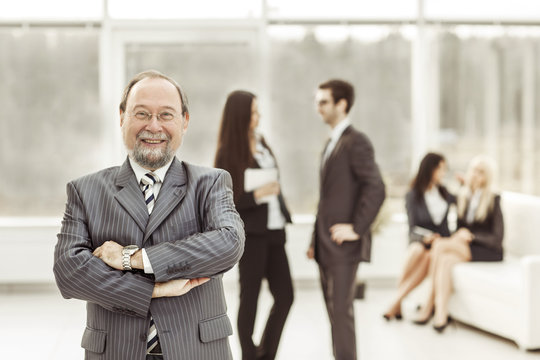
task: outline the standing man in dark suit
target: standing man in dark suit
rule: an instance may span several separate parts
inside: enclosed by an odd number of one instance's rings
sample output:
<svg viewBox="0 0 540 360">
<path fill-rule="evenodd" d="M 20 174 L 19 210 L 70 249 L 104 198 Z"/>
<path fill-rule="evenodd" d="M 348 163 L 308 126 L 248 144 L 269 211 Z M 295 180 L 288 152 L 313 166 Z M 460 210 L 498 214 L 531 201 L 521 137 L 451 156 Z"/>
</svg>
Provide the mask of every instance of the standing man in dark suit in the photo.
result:
<svg viewBox="0 0 540 360">
<path fill-rule="evenodd" d="M 221 275 L 235 265 L 242 255 L 244 243 L 243 224 L 234 207 L 230 174 L 224 171 L 200 167 L 179 161 L 175 156 L 189 123 L 187 100 L 180 86 L 172 79 L 156 71 L 146 71 L 135 76 L 126 87 L 120 106 L 120 123 L 128 157 L 122 166 L 109 168 L 73 181 L 67 185 L 68 200 L 55 251 L 54 272 L 59 289 L 64 297 L 85 300 L 87 304 L 87 324 L 82 341 L 86 359 L 128 360 L 175 359 L 203 360 L 232 359 L 228 338 L 233 332 L 227 313 Z"/>
<path fill-rule="evenodd" d="M 370 228 L 385 198 L 385 187 L 379 170 L 375 160 L 373 147 L 366 135 L 354 129 L 350 124 L 348 114 L 354 102 L 354 89 L 352 85 L 342 80 L 330 80 L 319 85 L 316 95 L 317 109 L 324 122 L 332 128 L 331 137 L 322 155 L 320 174 L 320 197 L 312 242 L 307 253 L 308 257 L 316 260 L 319 266 L 321 285 L 331 325 L 334 357 L 338 360 L 352 360 L 357 358 L 353 302 L 355 291 L 355 280 L 359 262 L 370 260 L 371 240 Z"/>
</svg>

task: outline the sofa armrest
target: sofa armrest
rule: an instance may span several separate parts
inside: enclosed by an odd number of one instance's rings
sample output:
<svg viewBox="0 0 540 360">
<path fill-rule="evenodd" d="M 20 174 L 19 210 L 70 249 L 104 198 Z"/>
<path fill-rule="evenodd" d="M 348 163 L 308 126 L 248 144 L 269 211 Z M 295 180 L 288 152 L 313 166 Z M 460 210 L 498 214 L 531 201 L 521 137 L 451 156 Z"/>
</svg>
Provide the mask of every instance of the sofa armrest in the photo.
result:
<svg viewBox="0 0 540 360">
<path fill-rule="evenodd" d="M 520 263 L 523 284 L 522 289 L 522 302 L 523 308 L 522 317 L 524 334 L 521 337 L 523 343 L 519 345 L 526 348 L 535 348 L 540 345 L 540 255 L 528 255 L 521 258 Z"/>
</svg>

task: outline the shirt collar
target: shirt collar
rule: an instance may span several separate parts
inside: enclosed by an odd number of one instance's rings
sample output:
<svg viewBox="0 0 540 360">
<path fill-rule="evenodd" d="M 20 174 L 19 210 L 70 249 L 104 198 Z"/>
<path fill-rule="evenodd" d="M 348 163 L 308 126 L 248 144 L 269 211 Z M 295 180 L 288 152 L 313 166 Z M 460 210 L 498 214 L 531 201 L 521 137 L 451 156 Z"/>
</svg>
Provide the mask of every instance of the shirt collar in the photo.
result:
<svg viewBox="0 0 540 360">
<path fill-rule="evenodd" d="M 483 192 L 483 190 L 481 189 L 477 189 L 472 193 L 471 198 L 471 202 L 478 202 Z"/>
<path fill-rule="evenodd" d="M 142 178 L 142 177 L 150 171 L 146 169 L 141 166 L 135 161 L 128 157 L 131 166 L 136 176 L 138 184 L 140 182 Z M 174 156 L 169 163 L 162 167 L 152 172 L 158 176 L 159 182 L 163 182 L 166 174 L 174 159 Z"/>
<path fill-rule="evenodd" d="M 345 129 L 351 124 L 349 119 L 350 118 L 346 117 L 333 128 L 331 134 L 331 140 L 333 141 L 337 141 L 341 136 Z"/>
</svg>

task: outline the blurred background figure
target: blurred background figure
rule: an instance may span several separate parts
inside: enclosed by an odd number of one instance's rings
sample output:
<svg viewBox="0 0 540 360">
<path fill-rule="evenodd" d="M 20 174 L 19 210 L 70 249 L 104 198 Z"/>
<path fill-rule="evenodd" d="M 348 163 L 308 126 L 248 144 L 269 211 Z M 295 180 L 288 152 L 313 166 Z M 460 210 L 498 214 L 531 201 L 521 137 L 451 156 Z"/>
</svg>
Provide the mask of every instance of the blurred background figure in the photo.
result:
<svg viewBox="0 0 540 360">
<path fill-rule="evenodd" d="M 397 293 L 389 308 L 383 316 L 387 320 L 402 318 L 401 303 L 404 298 L 426 278 L 429 268 L 431 244 L 436 238 L 451 236 L 448 224 L 448 215 L 451 205 L 456 202 L 455 196 L 449 193 L 442 183 L 447 167 L 446 161 L 442 154 L 434 153 L 429 153 L 424 156 L 420 164 L 416 175 L 411 184 L 411 188 L 406 195 L 406 206 L 409 228 L 409 246 L 407 252 L 403 271 L 399 280 Z"/>
<path fill-rule="evenodd" d="M 320 166 L 320 180 L 319 201 L 312 240 L 307 252 L 308 258 L 316 260 L 319 268 L 321 286 L 331 326 L 333 353 L 336 360 L 353 360 L 357 358 L 357 351 L 353 299 L 354 301 L 356 275 L 360 261 L 369 262 L 371 254 L 371 226 L 385 198 L 385 187 L 375 157 L 373 145 L 367 136 L 353 127 L 348 114 L 354 103 L 354 87 L 347 81 L 332 79 L 320 84 L 316 93 L 316 107 L 322 119 L 331 129 L 331 136 L 324 149 Z"/>
<path fill-rule="evenodd" d="M 449 323 L 448 314 L 448 301 L 452 292 L 451 273 L 453 266 L 461 262 L 472 261 L 501 261 L 503 257 L 502 245 L 504 230 L 503 215 L 501 209 L 500 196 L 494 192 L 493 187 L 495 168 L 494 160 L 485 156 L 477 156 L 470 163 L 467 172 L 465 185 L 461 188 L 457 198 L 458 220 L 458 230 L 448 238 L 437 238 L 433 243 L 431 254 L 430 274 L 432 278 L 432 285 L 425 305 L 422 309 L 419 319 L 427 319 L 434 310 L 433 328 L 441 333 Z"/>
<path fill-rule="evenodd" d="M 260 117 L 256 95 L 246 91 L 234 91 L 228 96 L 223 112 L 218 139 L 218 147 L 215 159 L 215 166 L 229 171 L 233 180 L 234 199 L 238 211 L 245 224 L 246 238 L 245 250 L 239 264 L 240 299 L 238 315 L 238 332 L 243 360 L 264 359 L 275 359 L 282 331 L 293 300 L 293 288 L 285 246 L 286 236 L 284 226 L 292 221 L 280 189 L 276 159 L 262 136 L 256 132 Z M 274 300 L 264 331 L 257 347 L 252 339 L 261 283 L 266 278 Z M 245 188 L 249 183 L 260 183 L 254 188 Z"/>
</svg>

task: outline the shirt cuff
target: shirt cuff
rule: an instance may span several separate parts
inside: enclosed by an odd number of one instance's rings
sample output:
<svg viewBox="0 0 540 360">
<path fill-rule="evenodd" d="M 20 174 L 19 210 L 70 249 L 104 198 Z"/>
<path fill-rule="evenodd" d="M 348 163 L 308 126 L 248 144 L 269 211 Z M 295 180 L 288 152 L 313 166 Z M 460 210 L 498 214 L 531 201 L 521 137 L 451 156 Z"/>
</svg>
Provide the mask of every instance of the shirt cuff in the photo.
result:
<svg viewBox="0 0 540 360">
<path fill-rule="evenodd" d="M 148 274 L 153 274 L 154 272 L 151 264 L 145 249 L 143 247 L 142 252 L 142 257 L 144 269 L 144 272 Z"/>
</svg>

